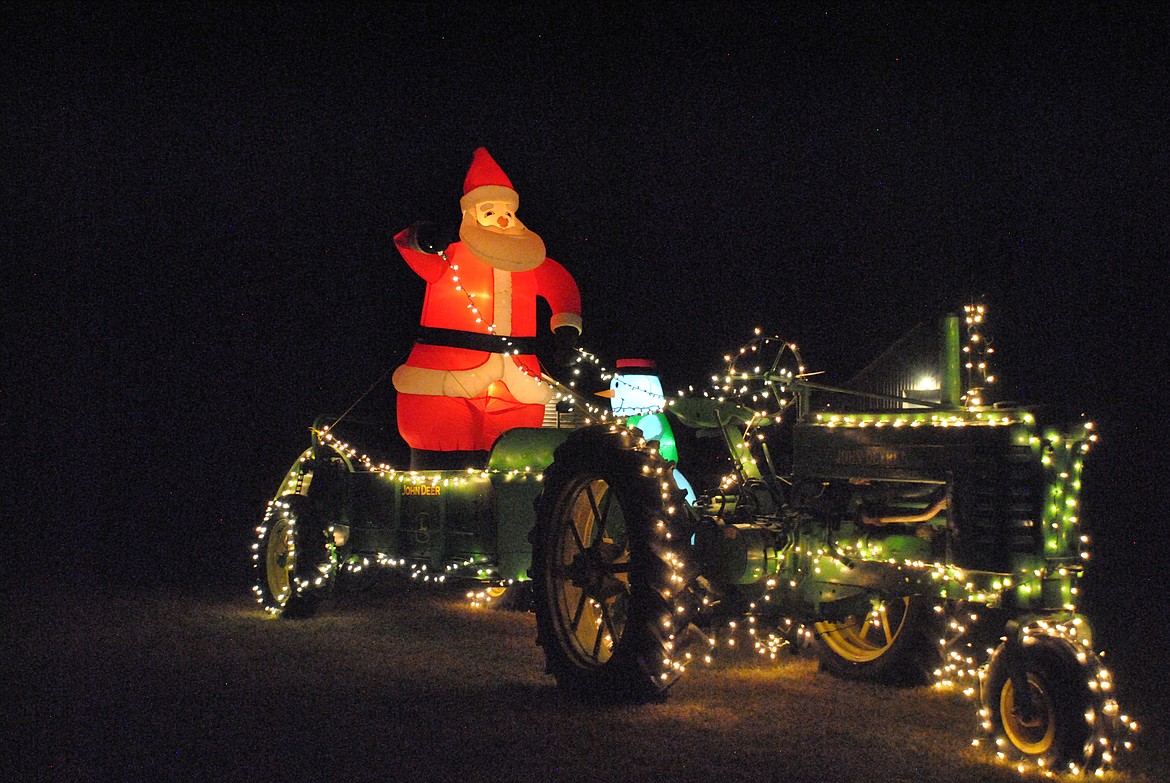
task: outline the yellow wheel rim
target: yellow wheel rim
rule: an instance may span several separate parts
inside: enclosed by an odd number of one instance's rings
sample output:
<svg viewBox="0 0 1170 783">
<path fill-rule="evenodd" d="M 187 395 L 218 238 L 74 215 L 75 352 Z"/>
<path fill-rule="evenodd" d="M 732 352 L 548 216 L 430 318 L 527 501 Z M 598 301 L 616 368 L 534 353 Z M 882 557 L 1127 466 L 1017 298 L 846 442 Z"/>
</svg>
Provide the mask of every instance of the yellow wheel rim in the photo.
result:
<svg viewBox="0 0 1170 783">
<path fill-rule="evenodd" d="M 839 622 L 829 621 L 818 622 L 815 626 L 823 642 L 839 657 L 853 663 L 865 663 L 873 661 L 887 653 L 902 632 L 909 614 L 910 597 L 888 601 L 882 601 L 866 616 L 850 616 Z"/>
<path fill-rule="evenodd" d="M 295 552 L 292 541 L 292 523 L 283 515 L 273 523 L 273 527 L 268 537 L 266 556 L 266 572 L 269 589 L 275 601 L 283 605 L 290 593 L 291 574 L 295 566 Z"/>
<path fill-rule="evenodd" d="M 573 493 L 567 505 L 564 524 L 556 543 L 552 593 L 555 601 L 555 609 L 565 638 L 579 659 L 586 665 L 599 666 L 608 661 L 624 631 L 629 587 L 629 554 L 625 531 L 625 521 L 612 489 L 604 479 L 596 478 L 582 485 Z"/>
<path fill-rule="evenodd" d="M 1026 718 L 1017 711 L 1014 688 L 1011 679 L 1006 680 L 1001 691 L 1000 704 L 1000 715 L 1006 736 L 1011 743 L 1024 754 L 1033 755 L 1042 755 L 1050 749 L 1054 741 L 1056 730 L 1056 722 L 1052 706 L 1042 685 L 1036 678 L 1029 674 L 1027 680 L 1031 692 L 1032 714 Z"/>
</svg>

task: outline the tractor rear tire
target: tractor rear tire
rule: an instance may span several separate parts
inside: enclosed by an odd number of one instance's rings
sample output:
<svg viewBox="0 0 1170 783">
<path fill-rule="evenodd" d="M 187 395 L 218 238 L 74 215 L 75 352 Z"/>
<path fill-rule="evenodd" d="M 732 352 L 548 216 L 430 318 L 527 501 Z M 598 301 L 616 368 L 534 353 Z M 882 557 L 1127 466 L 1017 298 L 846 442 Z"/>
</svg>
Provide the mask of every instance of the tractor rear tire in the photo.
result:
<svg viewBox="0 0 1170 783">
<path fill-rule="evenodd" d="M 561 688 L 585 700 L 599 702 L 642 702 L 659 700 L 683 672 L 684 658 L 680 642 L 691 609 L 685 565 L 676 553 L 683 551 L 689 517 L 683 493 L 677 488 L 665 459 L 635 431 L 620 426 L 598 425 L 579 430 L 557 449 L 553 464 L 545 471 L 543 492 L 537 500 L 531 571 L 534 607 L 537 617 L 537 642 L 545 652 L 546 667 Z"/>
</svg>

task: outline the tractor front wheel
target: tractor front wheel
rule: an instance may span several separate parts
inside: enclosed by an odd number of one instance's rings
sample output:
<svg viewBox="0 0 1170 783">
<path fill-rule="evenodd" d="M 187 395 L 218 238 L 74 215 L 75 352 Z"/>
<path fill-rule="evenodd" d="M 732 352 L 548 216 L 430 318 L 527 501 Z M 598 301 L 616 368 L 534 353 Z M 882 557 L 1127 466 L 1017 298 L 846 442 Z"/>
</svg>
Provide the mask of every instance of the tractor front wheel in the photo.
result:
<svg viewBox="0 0 1170 783">
<path fill-rule="evenodd" d="M 1109 765 L 1119 730 L 1117 703 L 1108 694 L 1110 687 L 1104 667 L 1091 651 L 1076 649 L 1065 640 L 1036 634 L 1012 650 L 1003 644 L 993 655 L 981 681 L 981 719 L 1001 758 L 1032 763 L 1050 771 L 1088 771 Z"/>
</svg>

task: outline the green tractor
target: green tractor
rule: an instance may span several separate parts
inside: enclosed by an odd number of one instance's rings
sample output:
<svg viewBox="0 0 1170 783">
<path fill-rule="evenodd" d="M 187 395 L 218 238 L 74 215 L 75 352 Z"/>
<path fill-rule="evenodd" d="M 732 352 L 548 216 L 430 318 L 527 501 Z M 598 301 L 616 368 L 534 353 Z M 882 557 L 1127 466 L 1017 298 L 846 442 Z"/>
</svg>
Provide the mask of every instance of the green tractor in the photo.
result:
<svg viewBox="0 0 1170 783">
<path fill-rule="evenodd" d="M 305 616 L 347 571 L 393 565 L 424 581 L 469 580 L 499 592 L 523 584 L 536 615 L 538 643 L 559 686 L 587 700 L 646 701 L 661 699 L 688 667 L 709 657 L 722 629 L 743 626 L 759 652 L 814 650 L 823 669 L 840 677 L 896 684 L 953 683 L 980 699 L 980 721 L 994 753 L 1053 771 L 1107 768 L 1128 725 L 1115 699 L 1109 674 L 1094 651 L 1089 621 L 1077 612 L 1079 584 L 1087 556 L 1078 498 L 1085 455 L 1095 437 L 1091 424 L 1048 422 L 1040 408 L 981 404 L 963 376 L 960 318 L 948 315 L 918 350 L 905 340 L 847 385 L 830 388 L 805 372 L 793 345 L 760 335 L 732 357 L 709 393 L 670 400 L 667 410 L 698 437 L 722 444 L 724 470 L 688 502 L 657 442 L 619 421 L 570 425 L 508 431 L 494 446 L 485 470 L 411 472 L 376 464 L 321 428 L 290 470 L 258 529 L 256 599 L 273 615 Z M 939 380 L 923 390 L 907 379 L 907 367 L 920 374 L 924 363 Z"/>
</svg>

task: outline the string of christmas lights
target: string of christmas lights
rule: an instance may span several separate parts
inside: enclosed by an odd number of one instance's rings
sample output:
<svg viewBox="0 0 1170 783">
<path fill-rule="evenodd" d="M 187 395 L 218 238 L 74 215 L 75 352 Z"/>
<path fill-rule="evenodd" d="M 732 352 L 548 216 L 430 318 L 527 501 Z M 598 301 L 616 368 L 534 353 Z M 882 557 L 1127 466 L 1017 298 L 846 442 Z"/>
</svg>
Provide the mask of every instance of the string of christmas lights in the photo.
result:
<svg viewBox="0 0 1170 783">
<path fill-rule="evenodd" d="M 962 398 L 967 406 L 974 408 L 984 405 L 985 389 L 995 382 L 995 377 L 990 368 L 990 357 L 995 352 L 985 328 L 986 305 L 980 304 L 969 304 L 964 306 L 964 320 L 966 336 L 966 344 L 962 347 L 965 384 L 965 389 Z"/>
<path fill-rule="evenodd" d="M 964 307 L 967 341 L 963 347 L 965 376 L 961 410 L 904 410 L 868 413 L 815 413 L 808 422 L 829 428 L 1008 427 L 1014 443 L 1038 454 L 1048 480 L 1041 527 L 1044 557 L 1010 575 L 961 569 L 951 564 L 884 556 L 882 541 L 844 542 L 814 549 L 792 548 L 793 560 L 783 569 L 792 590 L 804 579 L 819 576 L 823 565 L 845 566 L 857 559 L 887 563 L 933 587 L 941 630 L 938 645 L 941 664 L 933 671 L 935 688 L 957 690 L 970 699 L 977 697 L 994 649 L 978 649 L 970 633 L 981 621 L 976 607 L 1037 606 L 1050 588 L 1059 588 L 1062 610 L 1075 613 L 1081 564 L 1089 559 L 1088 536 L 1079 533 L 1079 496 L 1084 455 L 1098 439 L 1091 422 L 1068 434 L 1039 428 L 1032 412 L 986 407 L 986 388 L 996 381 L 988 360 L 994 352 L 986 333 L 986 308 L 978 304 Z M 724 369 L 699 396 L 720 403 L 733 402 L 751 413 L 742 423 L 743 440 L 733 445 L 738 473 L 723 478 L 724 490 L 746 480 L 747 466 L 757 466 L 749 444 L 764 440 L 767 426 L 782 422 L 808 373 L 796 345 L 757 328 L 748 343 L 724 357 Z M 712 630 L 702 631 L 690 623 L 685 600 L 658 619 L 667 636 L 662 681 L 679 677 L 696 657 L 685 640 L 696 632 L 706 648 L 698 657 L 711 664 L 721 646 L 733 650 L 744 633 L 757 654 L 771 660 L 814 639 L 820 632 L 766 607 L 775 606 L 778 572 L 746 613 Z M 1116 724 L 1134 734 L 1138 723 L 1122 713 L 1112 695 L 1112 679 L 1077 617 L 1066 622 L 1036 621 L 1025 629 L 1024 644 L 1031 638 L 1049 637 L 1075 645 L 1091 692 L 1104 695 L 1085 716 L 1094 744 L 1084 766 L 1073 764 L 1065 772 L 1079 775 L 1089 767 L 1099 776 L 1112 764 L 1116 751 L 1133 747 L 1130 738 L 1118 741 L 1109 728 Z M 473 561 L 447 565 L 443 573 L 432 573 L 427 565 L 380 555 L 339 565 L 356 572 L 373 565 L 409 570 L 411 578 L 442 585 L 449 576 L 473 576 L 484 584 L 466 594 L 470 605 L 477 608 L 491 605 L 513 581 L 493 579 L 491 564 Z M 378 462 L 335 438 L 327 428 L 317 433 L 321 441 L 363 468 L 400 482 L 445 485 L 505 472 L 504 479 L 542 480 L 543 475 L 530 469 L 506 471 L 469 469 L 464 477 L 446 472 L 403 471 Z M 612 416 L 602 405 L 591 405 L 576 389 L 583 369 L 592 369 L 604 381 L 621 384 L 621 376 L 605 367 L 595 355 L 578 348 L 566 392 L 558 389 L 558 399 L 569 397 L 600 422 Z M 653 523 L 664 548 L 671 544 L 675 527 L 671 520 L 680 510 L 666 475 L 660 478 L 664 516 Z M 670 565 L 668 601 L 691 586 L 684 561 L 667 548 L 661 557 Z M 263 539 L 272 518 L 295 524 L 276 499 L 258 532 Z M 1034 769 L 1052 776 L 1059 771 L 1012 759 L 1021 774 Z M 860 621 L 882 625 L 884 603 Z M 991 737 L 1000 758 L 1008 761 L 1004 737 Z M 638 434 L 615 422 L 609 431 L 633 438 Z M 299 491 L 295 465 L 285 490 Z M 479 324 L 481 315 L 470 292 L 464 292 Z M 700 612 L 710 604 L 712 597 L 704 591 L 699 596 Z M 292 590 L 311 589 L 315 584 L 293 580 Z M 992 727 L 985 707 L 980 712 L 984 731 Z M 639 438 L 635 447 L 653 452 L 653 445 Z M 680 401 L 696 392 L 678 391 Z"/>
<path fill-rule="evenodd" d="M 494 320 L 486 318 L 475 301 L 475 293 L 466 289 L 462 284 L 459 274 L 459 266 L 451 261 L 444 250 L 439 250 L 438 254 L 448 265 L 452 272 L 451 278 L 456 291 L 463 293 L 468 302 L 466 306 L 472 313 L 476 324 L 486 324 L 486 328 L 489 334 L 496 335 L 509 350 L 501 352 L 506 356 L 512 357 L 513 362 L 520 372 L 540 385 L 548 387 L 552 392 L 554 400 L 564 399 L 564 395 L 557 385 L 542 375 L 533 373 L 521 362 L 514 358 L 520 354 L 520 350 L 507 335 L 500 335 L 497 331 L 498 327 Z"/>
</svg>

